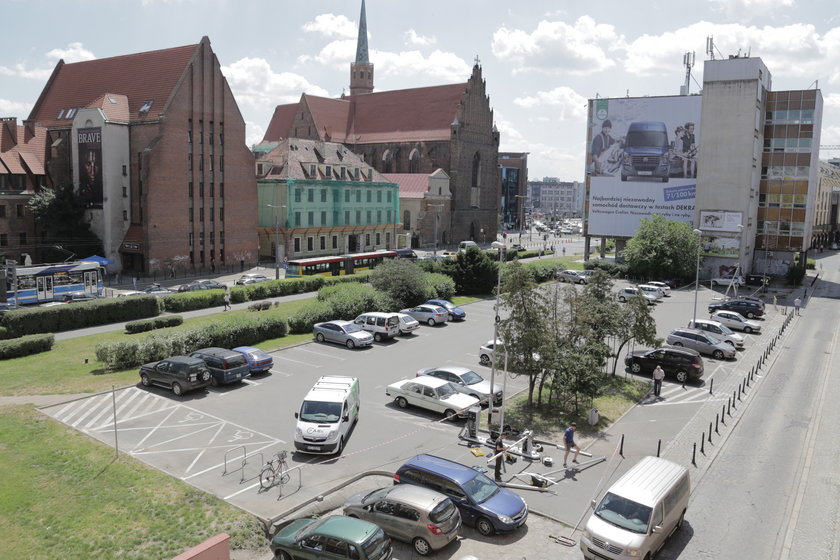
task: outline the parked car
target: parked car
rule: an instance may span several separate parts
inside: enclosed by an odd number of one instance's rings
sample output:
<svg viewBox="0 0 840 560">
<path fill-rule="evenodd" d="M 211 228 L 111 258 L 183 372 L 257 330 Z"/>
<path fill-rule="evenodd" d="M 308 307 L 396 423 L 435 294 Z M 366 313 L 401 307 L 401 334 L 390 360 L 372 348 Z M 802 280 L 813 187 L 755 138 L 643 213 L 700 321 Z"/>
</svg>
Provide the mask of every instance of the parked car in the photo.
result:
<svg viewBox="0 0 840 560">
<path fill-rule="evenodd" d="M 460 511 L 462 519 L 465 523 L 475 526 L 479 533 L 484 536 L 513 531 L 525 524 L 528 516 L 528 508 L 523 498 L 509 489 L 501 487 L 484 474 L 473 468 L 442 458 L 426 454 L 422 454 L 414 457 L 398 468 L 394 476 L 395 483 L 421 486 L 457 497 L 454 501 Z"/>
<path fill-rule="evenodd" d="M 156 297 L 162 297 L 166 295 L 174 294 L 175 292 L 158 284 L 153 284 L 143 289 L 136 291 L 128 291 L 119 293 L 118 297 L 141 295 L 153 295 Z"/>
<path fill-rule="evenodd" d="M 211 381 L 213 385 L 228 384 L 238 382 L 251 376 L 250 367 L 247 360 L 243 354 L 237 351 L 216 347 L 209 347 L 191 352 L 190 357 L 203 359 L 210 371 L 212 376 Z"/>
<path fill-rule="evenodd" d="M 248 273 L 241 276 L 235 283 L 237 285 L 247 285 L 269 281 L 271 279 L 261 274 L 252 273 Z"/>
<path fill-rule="evenodd" d="M 513 251 L 523 252 L 528 250 L 525 247 L 518 243 L 513 243 L 508 249 L 508 250 Z"/>
<path fill-rule="evenodd" d="M 215 280 L 207 279 L 201 279 L 199 280 L 195 280 L 189 283 L 179 286 L 177 292 L 199 291 L 206 290 L 219 289 L 223 290 L 227 288 L 225 285 Z"/>
<path fill-rule="evenodd" d="M 736 311 L 722 310 L 718 310 L 710 315 L 710 319 L 717 321 L 730 328 L 730 329 L 742 331 L 746 333 L 759 333 L 761 330 L 761 325 L 757 322 L 749 320 Z"/>
<path fill-rule="evenodd" d="M 61 301 L 65 303 L 72 303 L 87 302 L 102 299 L 99 295 L 93 293 L 81 292 L 71 292 L 63 295 Z"/>
<path fill-rule="evenodd" d="M 277 560 L 306 559 L 326 559 L 349 558 L 356 560 L 389 560 L 392 556 L 391 542 L 381 527 L 367 521 L 339 515 L 330 515 L 315 519 L 307 518 L 297 519 L 279 529 L 272 539 L 270 545 L 271 550 Z"/>
<path fill-rule="evenodd" d="M 709 332 L 736 348 L 742 348 L 744 344 L 744 340 L 743 336 L 739 335 L 723 324 L 718 321 L 703 319 L 698 319 L 689 321 L 688 328 L 700 329 Z"/>
<path fill-rule="evenodd" d="M 232 349 L 242 354 L 248 363 L 250 369 L 251 375 L 264 373 L 269 371 L 273 366 L 273 357 L 269 354 L 258 348 L 247 346 L 241 346 Z"/>
<path fill-rule="evenodd" d="M 657 287 L 663 292 L 664 297 L 670 297 L 671 293 L 671 288 L 669 284 L 665 282 L 661 281 L 649 281 L 645 284 Z"/>
<path fill-rule="evenodd" d="M 740 300 L 752 302 L 759 306 L 763 311 L 765 308 L 765 302 L 761 299 L 757 297 L 744 295 L 739 295 L 735 297 L 729 299 L 736 300 Z"/>
<path fill-rule="evenodd" d="M 578 275 L 582 276 L 587 279 L 587 283 L 595 273 L 596 271 L 593 269 L 588 269 L 584 270 L 576 271 Z"/>
<path fill-rule="evenodd" d="M 503 345 L 501 342 L 497 345 L 493 340 L 488 341 L 479 348 L 479 360 L 482 365 L 487 366 L 491 365 L 497 347 L 503 351 Z M 517 370 L 519 365 L 518 360 L 508 364 L 508 367 L 513 370 Z M 535 362 L 539 362 L 541 356 L 537 353 L 533 353 L 532 357 Z M 497 361 L 497 366 L 501 367 L 502 357 L 498 363 Z"/>
<path fill-rule="evenodd" d="M 447 310 L 438 306 L 422 304 L 418 306 L 401 310 L 400 313 L 408 314 L 421 323 L 425 323 L 431 326 L 438 324 L 446 323 L 449 319 L 449 314 Z"/>
<path fill-rule="evenodd" d="M 463 321 L 466 317 L 466 312 L 462 309 L 451 302 L 447 300 L 437 299 L 433 299 L 425 302 L 424 305 L 430 305 L 444 308 L 448 313 L 450 321 Z"/>
<path fill-rule="evenodd" d="M 701 355 L 695 350 L 684 348 L 661 347 L 653 350 L 638 350 L 630 352 L 625 356 L 625 364 L 632 373 L 651 373 L 657 365 L 661 366 L 665 373 L 676 378 L 679 382 L 683 383 L 691 379 L 698 379 L 703 375 L 704 365 Z"/>
<path fill-rule="evenodd" d="M 202 388 L 210 385 L 212 376 L 210 371 L 202 359 L 185 356 L 174 356 L 163 360 L 143 364 L 140 369 L 140 378 L 143 386 L 159 385 L 171 389 L 176 396 L 180 396 L 185 392 Z"/>
<path fill-rule="evenodd" d="M 447 251 L 442 251 L 439 256 L 443 259 L 457 259 L 458 255 L 458 253 L 457 252 Z"/>
<path fill-rule="evenodd" d="M 716 277 L 711 279 L 711 286 L 728 286 L 733 284 L 738 286 L 742 286 L 746 285 L 746 281 L 743 276 L 734 276 L 730 275 L 728 276 L 724 276 Z"/>
<path fill-rule="evenodd" d="M 317 323 L 313 327 L 313 334 L 318 342 L 331 342 L 344 345 L 351 349 L 358 347 L 371 346 L 373 342 L 373 335 L 363 330 L 357 325 L 350 321 L 339 320 Z"/>
<path fill-rule="evenodd" d="M 420 322 L 410 315 L 403 313 L 397 313 L 399 321 L 400 334 L 404 335 L 411 334 L 412 332 L 420 327 Z"/>
<path fill-rule="evenodd" d="M 415 262 L 419 259 L 416 253 L 413 249 L 403 248 L 405 249 L 396 249 L 395 252 L 397 253 L 396 258 L 401 259 L 407 259 L 411 262 Z"/>
<path fill-rule="evenodd" d="M 638 284 L 638 289 L 647 294 L 653 296 L 658 303 L 663 299 L 664 295 L 664 291 L 658 287 L 653 285 L 647 284 Z"/>
<path fill-rule="evenodd" d="M 479 399 L 458 392 L 448 381 L 432 377 L 423 376 L 410 379 L 405 379 L 391 384 L 386 387 L 386 396 L 392 397 L 400 408 L 406 408 L 411 405 L 444 414 L 445 418 L 454 421 L 455 417 L 464 417 L 468 409 L 479 404 Z"/>
<path fill-rule="evenodd" d="M 375 341 L 378 342 L 389 339 L 400 334 L 399 318 L 396 313 L 374 312 L 370 312 L 359 315 L 353 322 L 366 331 L 372 333 Z"/>
<path fill-rule="evenodd" d="M 643 298 L 649 305 L 653 305 L 657 303 L 657 299 L 653 296 L 642 291 L 635 287 L 625 287 L 616 294 L 617 300 L 623 303 L 632 298 Z"/>
<path fill-rule="evenodd" d="M 351 496 L 345 503 L 343 509 L 344 515 L 368 521 L 382 528 L 388 536 L 401 541 L 411 543 L 416 553 L 423 556 L 440 549 L 456 539 L 462 523 L 460 512 L 451 499 L 445 495 L 427 488 L 411 485 L 393 485 L 387 487 L 369 490 Z"/>
<path fill-rule="evenodd" d="M 749 319 L 753 319 L 764 315 L 764 305 L 745 300 L 727 300 L 720 302 L 713 302 L 708 305 L 708 312 L 713 313 L 720 310 L 731 311 L 737 312 Z"/>
<path fill-rule="evenodd" d="M 454 388 L 458 391 L 478 399 L 484 403 L 489 401 L 491 390 L 490 382 L 477 373 L 465 367 L 457 366 L 446 365 L 437 367 L 420 369 L 417 373 L 417 376 L 431 376 L 451 382 Z M 498 384 L 494 384 L 492 392 L 494 396 L 494 400 L 493 404 L 501 404 L 503 395 L 502 390 L 502 386 Z"/>
<path fill-rule="evenodd" d="M 702 354 L 707 354 L 716 359 L 730 359 L 735 357 L 736 352 L 734 346 L 727 344 L 722 340 L 707 332 L 698 329 L 684 328 L 678 328 L 670 332 L 666 339 L 666 343 L 673 346 L 690 348 L 696 350 Z"/>
<path fill-rule="evenodd" d="M 573 270 L 563 270 L 557 273 L 557 277 L 560 282 L 569 282 L 575 284 L 587 284 L 587 278 L 579 273 L 579 271 Z"/>
</svg>

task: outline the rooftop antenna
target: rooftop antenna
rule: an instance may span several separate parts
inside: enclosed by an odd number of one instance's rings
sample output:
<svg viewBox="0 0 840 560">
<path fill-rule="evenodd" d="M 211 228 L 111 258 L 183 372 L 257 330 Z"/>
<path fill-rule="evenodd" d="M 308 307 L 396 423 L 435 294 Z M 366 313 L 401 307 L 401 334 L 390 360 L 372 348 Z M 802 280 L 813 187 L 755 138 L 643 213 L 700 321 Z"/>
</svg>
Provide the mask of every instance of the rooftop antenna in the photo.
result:
<svg viewBox="0 0 840 560">
<path fill-rule="evenodd" d="M 685 84 L 679 89 L 681 89 L 680 94 L 683 95 L 689 95 L 690 91 L 691 69 L 695 63 L 695 54 L 692 50 L 692 52 L 686 52 L 684 55 L 683 63 L 686 68 Z"/>
<path fill-rule="evenodd" d="M 706 42 L 706 54 L 710 56 L 710 60 L 715 60 L 715 50 L 719 54 L 722 59 L 723 55 L 715 45 L 713 40 L 713 36 L 708 36 Z"/>
</svg>

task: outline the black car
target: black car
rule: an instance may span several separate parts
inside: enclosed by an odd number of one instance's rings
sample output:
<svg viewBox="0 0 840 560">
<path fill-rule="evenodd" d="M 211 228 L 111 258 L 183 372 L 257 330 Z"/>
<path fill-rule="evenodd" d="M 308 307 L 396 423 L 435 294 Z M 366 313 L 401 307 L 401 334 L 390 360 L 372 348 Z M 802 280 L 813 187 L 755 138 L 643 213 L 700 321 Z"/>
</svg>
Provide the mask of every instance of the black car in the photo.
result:
<svg viewBox="0 0 840 560">
<path fill-rule="evenodd" d="M 713 302 L 708 305 L 709 314 L 719 310 L 733 311 L 739 313 L 750 320 L 764 315 L 764 304 L 753 301 L 738 299 L 719 302 Z"/>
<path fill-rule="evenodd" d="M 202 359 L 185 356 L 174 356 L 169 358 L 155 362 L 148 363 L 141 366 L 140 375 L 142 385 L 148 387 L 154 384 L 170 388 L 177 396 L 181 396 L 184 392 L 205 387 L 211 384 L 211 373 Z"/>
<path fill-rule="evenodd" d="M 632 373 L 651 373 L 657 365 L 661 366 L 666 375 L 673 376 L 681 383 L 691 379 L 698 379 L 702 376 L 704 369 L 704 363 L 699 353 L 695 350 L 684 348 L 663 347 L 652 350 L 639 350 L 628 353 L 625 359 L 625 364 Z"/>
</svg>

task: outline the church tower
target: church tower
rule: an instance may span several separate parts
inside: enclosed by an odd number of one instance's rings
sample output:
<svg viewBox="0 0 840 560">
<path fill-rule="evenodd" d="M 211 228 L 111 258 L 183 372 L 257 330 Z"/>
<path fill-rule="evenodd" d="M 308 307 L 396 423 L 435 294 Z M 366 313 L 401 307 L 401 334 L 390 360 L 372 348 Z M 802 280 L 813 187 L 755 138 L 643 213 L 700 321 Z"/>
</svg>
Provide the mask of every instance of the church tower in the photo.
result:
<svg viewBox="0 0 840 560">
<path fill-rule="evenodd" d="M 365 6 L 364 0 L 362 0 L 356 56 L 355 62 L 351 63 L 350 95 L 355 95 L 368 93 L 372 93 L 373 89 L 373 75 L 374 71 L 373 64 L 369 62 L 367 36 Z"/>
</svg>

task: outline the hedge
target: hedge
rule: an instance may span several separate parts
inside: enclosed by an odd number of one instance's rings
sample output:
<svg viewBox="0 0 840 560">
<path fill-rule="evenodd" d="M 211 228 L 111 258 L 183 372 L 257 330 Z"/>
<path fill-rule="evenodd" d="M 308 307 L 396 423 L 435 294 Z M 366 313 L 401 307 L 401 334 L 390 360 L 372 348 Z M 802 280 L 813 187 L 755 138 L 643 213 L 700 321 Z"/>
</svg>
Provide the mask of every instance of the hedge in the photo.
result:
<svg viewBox="0 0 840 560">
<path fill-rule="evenodd" d="M 183 317 L 176 315 L 159 317 L 138 321 L 129 322 L 125 326 L 126 331 L 130 334 L 140 333 L 162 328 L 173 327 L 183 324 Z"/>
<path fill-rule="evenodd" d="M 8 359 L 27 356 L 38 353 L 50 351 L 54 343 L 54 335 L 50 334 L 34 334 L 13 339 L 0 341 L 0 359 Z"/>
</svg>

